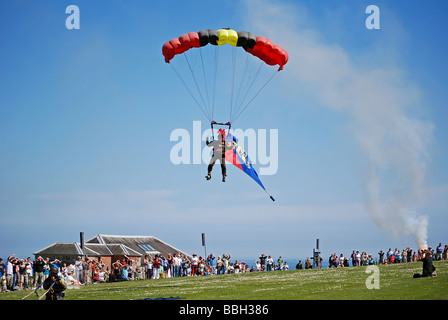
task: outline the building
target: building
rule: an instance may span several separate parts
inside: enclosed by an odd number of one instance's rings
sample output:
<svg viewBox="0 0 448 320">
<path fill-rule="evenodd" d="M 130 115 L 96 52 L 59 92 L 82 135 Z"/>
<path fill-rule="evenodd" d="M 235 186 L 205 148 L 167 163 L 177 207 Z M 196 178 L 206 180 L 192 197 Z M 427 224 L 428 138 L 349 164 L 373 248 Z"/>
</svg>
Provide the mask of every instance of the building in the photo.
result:
<svg viewBox="0 0 448 320">
<path fill-rule="evenodd" d="M 57 242 L 34 253 L 35 258 L 40 256 L 45 259 L 48 257 L 51 261 L 57 259 L 68 265 L 72 263 L 79 257 L 93 259 L 97 260 L 101 259 L 105 266 L 111 268 L 112 263 L 118 260 L 121 261 L 125 256 L 129 259 L 136 261 L 138 265 L 141 265 L 145 256 L 149 256 L 153 257 L 157 254 L 166 256 L 181 253 L 189 257 L 191 256 L 153 236 L 137 236 L 115 235 L 107 235 L 99 234 L 84 242 L 84 233 L 80 232 L 80 242 L 67 243 Z"/>
</svg>

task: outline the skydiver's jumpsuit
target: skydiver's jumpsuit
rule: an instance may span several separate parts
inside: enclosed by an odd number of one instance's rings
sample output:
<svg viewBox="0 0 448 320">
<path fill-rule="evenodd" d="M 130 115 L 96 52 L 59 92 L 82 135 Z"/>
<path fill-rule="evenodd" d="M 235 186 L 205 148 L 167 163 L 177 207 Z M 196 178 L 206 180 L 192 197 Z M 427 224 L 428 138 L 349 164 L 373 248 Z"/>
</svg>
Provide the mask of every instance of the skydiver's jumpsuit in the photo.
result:
<svg viewBox="0 0 448 320">
<path fill-rule="evenodd" d="M 220 134 L 218 140 L 214 140 L 210 142 L 207 139 L 206 143 L 208 147 L 213 147 L 213 155 L 208 166 L 208 174 L 210 175 L 214 166 L 216 161 L 219 159 L 221 163 L 221 169 L 223 178 L 227 177 L 226 176 L 226 172 L 225 153 L 226 150 L 230 150 L 234 147 L 232 146 L 227 146 L 225 140 Z"/>
</svg>

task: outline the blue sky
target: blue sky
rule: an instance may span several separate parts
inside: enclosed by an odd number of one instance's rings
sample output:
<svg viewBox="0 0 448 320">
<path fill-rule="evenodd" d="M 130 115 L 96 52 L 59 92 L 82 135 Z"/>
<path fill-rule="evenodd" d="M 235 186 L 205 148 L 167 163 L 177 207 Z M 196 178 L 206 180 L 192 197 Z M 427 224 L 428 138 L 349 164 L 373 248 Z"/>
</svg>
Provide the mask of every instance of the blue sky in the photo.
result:
<svg viewBox="0 0 448 320">
<path fill-rule="evenodd" d="M 353 249 L 376 254 L 379 249 L 417 247 L 418 238 L 435 247 L 439 242 L 447 243 L 446 216 L 448 193 L 446 103 L 447 99 L 446 20 L 443 15 L 448 5 L 441 1 L 251 1 L 129 1 L 7 1 L 0 2 L 0 256 L 6 257 L 12 253 L 25 257 L 53 243 L 78 241 L 81 230 L 88 239 L 98 234 L 153 235 L 189 253 L 202 252 L 201 233 L 207 234 L 207 251 L 219 254 L 230 252 L 234 257 L 254 258 L 263 253 L 291 258 L 310 256 L 318 237 L 323 254 L 336 253 L 349 254 Z M 236 168 L 228 166 L 228 178 L 225 184 L 219 180 L 219 169 L 211 181 L 205 181 L 206 164 L 173 165 L 169 152 L 177 142 L 170 141 L 170 134 L 179 127 L 192 133 L 194 121 L 201 121 L 203 131 L 209 127 L 207 121 L 161 54 L 162 45 L 168 40 L 189 32 L 223 27 L 249 31 L 269 38 L 289 51 L 289 61 L 235 123 L 235 129 L 278 129 L 278 169 L 275 174 L 260 176 L 263 183 L 276 200 L 272 202 L 257 184 Z M 365 7 L 375 3 L 380 9 L 380 30 L 367 30 Z M 67 5 L 76 4 L 80 11 L 80 30 L 68 30 L 65 25 Z"/>
</svg>

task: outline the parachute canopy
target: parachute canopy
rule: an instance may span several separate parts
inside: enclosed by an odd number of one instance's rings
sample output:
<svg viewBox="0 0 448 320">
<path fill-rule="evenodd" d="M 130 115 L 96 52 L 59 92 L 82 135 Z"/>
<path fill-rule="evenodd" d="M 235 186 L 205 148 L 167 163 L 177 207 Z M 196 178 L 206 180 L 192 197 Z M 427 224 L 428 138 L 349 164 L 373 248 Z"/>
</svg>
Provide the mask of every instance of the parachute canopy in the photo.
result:
<svg viewBox="0 0 448 320">
<path fill-rule="evenodd" d="M 249 53 L 257 57 L 269 65 L 280 65 L 278 70 L 282 70 L 284 66 L 288 61 L 289 57 L 287 51 L 279 45 L 273 43 L 273 41 L 263 36 L 256 36 L 252 33 L 244 31 L 237 32 L 230 29 L 221 29 L 217 30 L 209 29 L 196 32 L 190 32 L 182 35 L 178 38 L 171 39 L 164 44 L 162 48 L 162 53 L 165 58 L 165 62 L 169 63 L 173 59 L 175 55 L 181 54 L 193 48 L 197 48 L 205 46 L 209 44 L 217 46 L 228 44 L 237 47 L 241 47 Z"/>
<path fill-rule="evenodd" d="M 227 28 L 217 30 L 208 29 L 197 32 L 189 32 L 168 41 L 161 47 L 165 62 L 169 64 L 181 81 L 199 108 L 211 123 L 215 121 L 233 123 L 266 86 L 278 71 L 283 69 L 289 58 L 287 51 L 264 36 L 255 36 L 252 32 L 238 31 Z M 228 119 L 226 114 L 218 114 L 228 112 Z M 176 55 L 181 57 L 175 59 Z"/>
</svg>

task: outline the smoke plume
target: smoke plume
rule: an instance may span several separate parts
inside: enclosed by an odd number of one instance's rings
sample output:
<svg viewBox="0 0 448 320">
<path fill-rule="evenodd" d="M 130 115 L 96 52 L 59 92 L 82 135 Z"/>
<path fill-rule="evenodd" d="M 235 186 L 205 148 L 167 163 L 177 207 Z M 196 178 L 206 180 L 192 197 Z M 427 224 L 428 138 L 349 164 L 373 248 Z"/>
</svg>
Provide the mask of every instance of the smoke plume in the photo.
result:
<svg viewBox="0 0 448 320">
<path fill-rule="evenodd" d="M 366 206 L 372 219 L 379 228 L 391 236 L 412 235 L 420 248 L 426 247 L 428 223 L 428 218 L 418 213 L 425 199 L 425 178 L 429 154 L 428 149 L 433 137 L 433 124 L 413 116 L 420 106 L 420 89 L 402 69 L 389 67 L 394 63 L 381 64 L 381 59 L 373 55 L 363 60 L 371 62 L 361 66 L 354 63 L 353 55 L 334 44 L 327 44 L 322 40 L 324 36 L 301 21 L 310 21 L 306 14 L 306 8 L 294 7 L 261 1 L 249 1 L 251 28 L 272 38 L 289 52 L 290 59 L 281 77 L 290 77 L 288 81 L 300 89 L 299 96 L 304 94 L 320 105 L 348 116 L 350 129 L 365 157 L 366 166 L 364 178 L 366 189 Z M 393 57 L 400 48 L 394 48 L 394 43 L 402 43 L 394 38 L 390 29 L 388 47 L 373 47 L 371 52 L 381 52 L 388 57 L 386 50 L 390 50 Z M 404 31 L 397 26 L 397 35 Z"/>
</svg>

